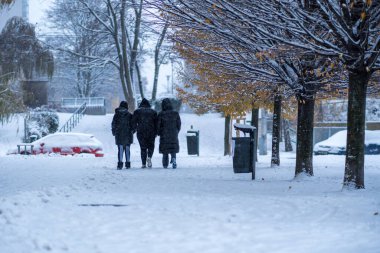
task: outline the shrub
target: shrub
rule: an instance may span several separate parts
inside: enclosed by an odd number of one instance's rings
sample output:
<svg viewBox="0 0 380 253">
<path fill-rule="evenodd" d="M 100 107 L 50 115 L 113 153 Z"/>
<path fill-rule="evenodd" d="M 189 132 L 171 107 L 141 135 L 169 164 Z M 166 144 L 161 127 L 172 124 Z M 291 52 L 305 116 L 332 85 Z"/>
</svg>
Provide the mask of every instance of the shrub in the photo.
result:
<svg viewBox="0 0 380 253">
<path fill-rule="evenodd" d="M 59 124 L 59 118 L 56 112 L 43 107 L 41 108 L 37 108 L 31 111 L 30 112 L 29 116 L 27 119 L 27 140 L 30 140 L 31 136 L 35 138 L 33 139 L 38 139 L 52 133 L 54 133 L 58 130 Z"/>
</svg>

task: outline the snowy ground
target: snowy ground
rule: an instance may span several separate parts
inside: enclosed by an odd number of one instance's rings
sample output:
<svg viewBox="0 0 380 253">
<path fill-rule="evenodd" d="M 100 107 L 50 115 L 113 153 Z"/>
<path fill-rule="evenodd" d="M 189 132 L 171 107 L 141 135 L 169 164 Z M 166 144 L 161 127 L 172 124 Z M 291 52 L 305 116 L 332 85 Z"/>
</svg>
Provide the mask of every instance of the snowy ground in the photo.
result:
<svg viewBox="0 0 380 253">
<path fill-rule="evenodd" d="M 344 156 L 319 156 L 314 159 L 315 177 L 293 180 L 295 157 L 294 153 L 282 153 L 281 167 L 274 169 L 269 167 L 270 156 L 260 156 L 256 174 L 257 180 L 251 182 L 249 174 L 232 174 L 232 158 L 222 156 L 224 120 L 216 115 L 199 116 L 182 114 L 183 130 L 180 135 L 181 151 L 178 157 L 179 169 L 161 169 L 161 156 L 156 152 L 153 161 L 154 169 L 140 169 L 139 149 L 137 144 L 132 145 L 132 169 L 116 171 L 116 149 L 110 131 L 111 116 L 86 116 L 75 131 L 94 134 L 105 146 L 105 157 L 81 156 L 68 157 L 50 156 L 5 156 L 6 150 L 17 143 L 22 131 L 16 134 L 17 125 L 22 125 L 21 121 L 0 127 L 0 252 L 9 253 L 60 252 L 84 253 L 185 252 L 291 252 L 378 253 L 380 248 L 380 156 L 366 156 L 366 189 L 357 191 L 342 191 L 341 186 L 344 167 Z M 200 129 L 201 147 L 201 156 L 187 156 L 186 151 L 185 135 L 191 124 Z"/>
</svg>

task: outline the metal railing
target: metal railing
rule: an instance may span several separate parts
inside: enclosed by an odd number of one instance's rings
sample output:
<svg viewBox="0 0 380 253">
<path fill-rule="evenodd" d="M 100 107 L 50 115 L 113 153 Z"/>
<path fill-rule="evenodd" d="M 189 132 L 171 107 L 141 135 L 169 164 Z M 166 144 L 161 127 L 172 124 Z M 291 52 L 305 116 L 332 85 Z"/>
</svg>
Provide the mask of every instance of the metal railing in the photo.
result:
<svg viewBox="0 0 380 253">
<path fill-rule="evenodd" d="M 84 116 L 84 112 L 85 112 L 87 107 L 87 103 L 85 101 L 73 114 L 69 119 L 59 130 L 59 132 L 69 132 L 78 124 L 80 119 Z"/>
<path fill-rule="evenodd" d="M 80 107 L 83 103 L 87 103 L 87 107 L 104 107 L 105 105 L 105 98 L 103 97 L 86 97 L 84 98 L 62 98 L 61 106 L 64 108 L 76 108 Z"/>
</svg>

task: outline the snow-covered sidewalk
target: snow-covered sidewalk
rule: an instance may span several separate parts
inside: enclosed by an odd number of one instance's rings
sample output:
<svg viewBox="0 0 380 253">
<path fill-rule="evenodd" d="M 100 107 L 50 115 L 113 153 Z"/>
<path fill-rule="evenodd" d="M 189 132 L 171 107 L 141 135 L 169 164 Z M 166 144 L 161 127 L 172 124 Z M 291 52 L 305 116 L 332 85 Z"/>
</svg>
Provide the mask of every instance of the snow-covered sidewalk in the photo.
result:
<svg viewBox="0 0 380 253">
<path fill-rule="evenodd" d="M 106 155 L 103 159 L 90 156 L 61 157 L 57 156 L 0 156 L 0 252 L 14 253 L 51 252 L 95 253 L 172 252 L 311 252 L 378 253 L 380 246 L 380 214 L 375 215 L 380 211 L 380 156 L 366 156 L 366 189 L 357 191 L 342 191 L 341 186 L 344 164 L 344 156 L 319 156 L 314 159 L 315 177 L 293 180 L 295 155 L 282 153 L 281 168 L 269 168 L 270 156 L 260 157 L 257 166 L 257 180 L 251 182 L 249 174 L 232 174 L 232 158 L 222 156 L 223 134 L 223 120 L 214 115 L 199 117 L 192 115 L 181 115 L 184 123 L 180 138 L 181 152 L 178 156 L 179 169 L 161 169 L 161 156 L 156 152 L 153 161 L 153 169 L 140 169 L 138 145 L 132 145 L 132 169 L 119 171 L 115 170 L 116 160 L 115 149 L 109 127 L 111 115 L 105 117 L 85 117 L 86 122 L 78 127 L 79 131 L 92 133 L 105 144 Z M 191 123 L 201 131 L 201 156 L 186 156 L 185 135 Z"/>
</svg>

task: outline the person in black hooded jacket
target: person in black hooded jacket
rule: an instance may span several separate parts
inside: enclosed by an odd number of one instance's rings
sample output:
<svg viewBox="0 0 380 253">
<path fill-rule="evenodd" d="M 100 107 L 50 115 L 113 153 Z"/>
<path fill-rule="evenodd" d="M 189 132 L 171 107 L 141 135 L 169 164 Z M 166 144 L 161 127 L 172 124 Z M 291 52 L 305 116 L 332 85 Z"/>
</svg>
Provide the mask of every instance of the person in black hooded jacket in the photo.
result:
<svg viewBox="0 0 380 253">
<path fill-rule="evenodd" d="M 112 126 L 112 133 L 115 137 L 115 141 L 118 148 L 118 160 L 117 169 L 122 169 L 123 165 L 123 156 L 125 153 L 126 161 L 125 166 L 127 169 L 131 167 L 130 160 L 130 146 L 133 141 L 133 133 L 132 118 L 132 114 L 128 110 L 128 104 L 126 101 L 122 101 L 119 107 L 115 109 L 115 114 L 113 118 L 111 126 Z"/>
<path fill-rule="evenodd" d="M 147 99 L 143 98 L 142 102 L 140 104 L 139 108 L 134 111 L 133 118 L 133 125 L 137 132 L 137 136 L 140 146 L 141 152 L 142 168 L 146 168 L 146 163 L 150 169 L 152 166 L 151 158 L 152 158 L 155 146 L 155 139 L 157 131 L 156 129 L 157 119 L 157 113 L 155 110 L 151 109 L 151 105 Z"/>
<path fill-rule="evenodd" d="M 171 162 L 174 170 L 177 166 L 176 155 L 179 151 L 179 145 L 178 134 L 181 128 L 181 120 L 178 112 L 174 111 L 171 103 L 169 99 L 165 98 L 162 102 L 162 111 L 158 114 L 157 127 L 158 134 L 160 138 L 159 152 L 163 154 L 163 167 L 167 169 L 169 162 L 169 153 L 171 156 Z"/>
</svg>

